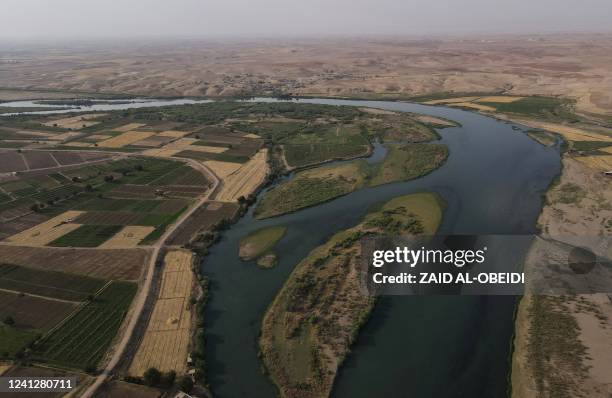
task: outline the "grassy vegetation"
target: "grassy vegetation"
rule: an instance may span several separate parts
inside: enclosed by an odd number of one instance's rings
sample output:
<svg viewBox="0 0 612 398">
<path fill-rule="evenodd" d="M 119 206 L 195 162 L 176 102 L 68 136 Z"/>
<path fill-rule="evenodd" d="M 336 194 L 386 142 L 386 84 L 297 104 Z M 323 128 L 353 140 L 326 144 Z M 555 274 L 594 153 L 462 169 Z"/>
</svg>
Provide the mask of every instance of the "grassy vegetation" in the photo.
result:
<svg viewBox="0 0 612 398">
<path fill-rule="evenodd" d="M 113 236 L 123 228 L 121 225 L 82 225 L 76 229 L 49 243 L 48 246 L 61 247 L 97 247 Z"/>
<path fill-rule="evenodd" d="M 259 219 L 276 216 L 319 204 L 347 194 L 365 186 L 376 186 L 399 181 L 405 181 L 420 177 L 440 167 L 448 155 L 446 146 L 438 144 L 386 144 L 390 151 L 381 163 L 370 164 L 363 160 L 358 160 L 338 165 L 321 167 L 316 169 L 299 172 L 292 180 L 285 182 L 268 191 L 255 211 L 255 216 Z"/>
<path fill-rule="evenodd" d="M 65 300 L 84 301 L 90 296 L 94 294 L 105 284 L 105 280 L 59 272 L 34 269 L 8 264 L 0 264 L 0 288 Z"/>
<path fill-rule="evenodd" d="M 5 358 L 13 358 L 26 346 L 38 337 L 39 331 L 17 328 L 1 323 L 0 324 L 0 359 Z"/>
<path fill-rule="evenodd" d="M 359 267 L 361 252 L 361 238 L 365 236 L 378 236 L 388 234 L 434 234 L 442 217 L 444 205 L 438 195 L 431 193 L 420 193 L 395 198 L 368 214 L 357 226 L 338 233 L 321 246 L 315 249 L 302 261 L 298 264 L 269 308 L 263 320 L 260 344 L 262 357 L 267 370 L 283 397 L 299 395 L 317 397 L 329 396 L 337 371 L 375 304 L 375 299 L 360 290 L 362 274 L 348 271 Z"/>
<path fill-rule="evenodd" d="M 542 145 L 549 147 L 554 145 L 557 141 L 556 137 L 552 134 L 544 131 L 538 130 L 530 130 L 525 133 L 531 138 Z"/>
<path fill-rule="evenodd" d="M 562 296 L 546 296 L 532 295 L 528 312 L 531 320 L 529 332 L 528 349 L 529 362 L 533 365 L 534 379 L 539 395 L 563 398 L 569 398 L 575 396 L 579 380 L 572 377 L 567 377 L 567 373 L 577 376 L 583 376 L 587 374 L 587 369 L 583 362 L 587 355 L 586 347 L 581 342 L 579 325 L 566 304 L 567 298 Z"/>
<path fill-rule="evenodd" d="M 610 141 L 572 141 L 571 148 L 577 151 L 585 152 L 588 154 L 600 154 L 600 151 L 597 150 L 612 146 L 612 140 Z M 609 155 L 609 152 L 604 154 Z"/>
<path fill-rule="evenodd" d="M 579 185 L 571 183 L 565 183 L 559 187 L 555 195 L 558 202 L 566 204 L 578 204 L 585 197 L 586 193 Z"/>
<path fill-rule="evenodd" d="M 390 145 L 388 154 L 384 161 L 371 166 L 369 182 L 369 186 L 376 186 L 398 181 L 404 181 L 417 178 L 427 174 L 439 167 L 446 159 L 448 155 L 448 150 L 445 145 L 437 144 L 410 144 L 406 145 Z"/>
<path fill-rule="evenodd" d="M 249 234 L 240 240 L 239 255 L 243 260 L 248 261 L 256 259 L 270 252 L 286 233 L 286 227 L 279 226 L 269 227 L 260 229 Z"/>
<path fill-rule="evenodd" d="M 58 328 L 35 345 L 32 356 L 34 359 L 66 367 L 84 369 L 90 366 L 94 366 L 99 362 L 118 330 L 120 325 L 137 290 L 137 285 L 133 283 L 116 281 L 111 283 L 94 299 Z"/>
<path fill-rule="evenodd" d="M 550 119 L 577 120 L 571 108 L 571 102 L 563 99 L 551 97 L 539 97 L 532 96 L 525 97 L 516 101 L 507 103 L 480 103 L 495 108 L 497 112 L 509 113 L 522 115 Z"/>
</svg>

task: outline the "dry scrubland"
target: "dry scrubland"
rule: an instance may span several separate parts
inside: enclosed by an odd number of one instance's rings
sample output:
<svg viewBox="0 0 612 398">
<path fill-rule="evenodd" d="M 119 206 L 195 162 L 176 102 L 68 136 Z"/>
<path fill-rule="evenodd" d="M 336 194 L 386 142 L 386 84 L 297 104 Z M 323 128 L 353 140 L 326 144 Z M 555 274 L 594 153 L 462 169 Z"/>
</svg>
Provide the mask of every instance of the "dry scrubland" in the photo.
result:
<svg viewBox="0 0 612 398">
<path fill-rule="evenodd" d="M 193 278 L 192 264 L 193 260 L 193 255 L 190 251 L 174 250 L 168 252 L 165 257 L 164 266 L 159 289 L 153 311 L 150 317 L 144 337 L 133 360 L 129 370 L 130 374 L 141 377 L 148 368 L 154 367 L 164 372 L 173 370 L 180 374 L 185 374 L 187 365 L 187 358 L 191 334 L 192 314 L 190 300 L 192 296 Z"/>
<path fill-rule="evenodd" d="M 612 305 L 609 294 L 586 294 L 582 295 L 547 296 L 527 295 L 521 300 L 517 314 L 515 344 L 512 372 L 512 389 L 513 397 L 521 398 L 586 396 L 591 397 L 609 397 L 612 392 L 612 378 L 609 369 L 612 362 L 612 328 L 609 323 L 612 318 Z M 563 156 L 563 173 L 547 193 L 545 205 L 538 221 L 544 235 L 558 241 L 559 245 L 566 246 L 570 245 L 590 248 L 599 255 L 607 258 L 611 257 L 609 238 L 612 231 L 612 187 L 608 177 L 602 175 L 602 171 L 608 171 L 612 165 L 606 151 L 612 143 L 609 131 L 582 123 L 573 126 L 530 120 L 522 120 L 525 124 L 558 134 L 566 140 L 568 150 Z M 526 262 L 537 269 L 538 262 L 542 263 L 542 256 L 533 249 Z"/>
<path fill-rule="evenodd" d="M 475 37 L 423 39 L 298 40 L 291 42 L 182 42 L 147 48 L 140 46 L 102 47 L 99 51 L 86 53 L 71 49 L 40 51 L 28 51 L 22 47 L 18 53 L 6 53 L 14 62 L 6 64 L 0 74 L 0 86 L 12 87 L 177 96 L 182 95 L 230 96 L 240 94 L 268 94 L 283 92 L 302 95 L 403 98 L 442 92 L 504 92 L 516 95 L 559 95 L 577 100 L 579 111 L 610 114 L 612 110 L 612 36 L 604 34 L 481 36 Z M 14 91 L 8 95 L 23 97 L 23 93 Z"/>
</svg>

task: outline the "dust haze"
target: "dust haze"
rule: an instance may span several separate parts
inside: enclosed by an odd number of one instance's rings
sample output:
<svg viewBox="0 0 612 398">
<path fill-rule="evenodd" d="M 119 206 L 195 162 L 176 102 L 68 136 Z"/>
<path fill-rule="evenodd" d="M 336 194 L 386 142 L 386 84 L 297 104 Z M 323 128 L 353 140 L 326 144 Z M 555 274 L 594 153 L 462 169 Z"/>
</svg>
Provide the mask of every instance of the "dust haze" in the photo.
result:
<svg viewBox="0 0 612 398">
<path fill-rule="evenodd" d="M 59 39 L 177 37 L 266 37 L 386 35 L 421 35 L 487 33 L 530 33 L 610 31 L 609 17 L 612 13 L 612 3 L 607 0 L 587 0 L 579 2 L 568 0 L 518 0 L 513 2 L 484 0 L 441 0 L 435 1 L 413 0 L 312 0 L 308 1 L 266 0 L 180 0 L 176 1 L 152 0 L 129 0 L 120 2 L 69 0 L 4 0 L 0 17 L 0 39 Z"/>
</svg>

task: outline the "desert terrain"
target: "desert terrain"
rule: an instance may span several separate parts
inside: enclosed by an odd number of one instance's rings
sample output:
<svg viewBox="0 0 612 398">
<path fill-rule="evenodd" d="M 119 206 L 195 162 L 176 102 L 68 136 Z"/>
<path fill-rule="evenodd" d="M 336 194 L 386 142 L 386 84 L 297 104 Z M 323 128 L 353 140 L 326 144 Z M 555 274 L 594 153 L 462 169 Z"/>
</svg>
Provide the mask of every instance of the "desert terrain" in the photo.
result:
<svg viewBox="0 0 612 398">
<path fill-rule="evenodd" d="M 47 49 L 22 47 L 19 51 L 5 51 L 0 61 L 0 87 L 13 89 L 26 88 L 52 91 L 30 95 L 40 98 L 41 94 L 54 98 L 62 97 L 62 91 L 159 96 L 201 96 L 218 97 L 287 94 L 307 96 L 327 96 L 402 99 L 439 93 L 500 93 L 516 95 L 536 95 L 559 96 L 575 100 L 579 112 L 612 114 L 612 72 L 609 67 L 612 62 L 612 34 L 553 34 L 547 35 L 480 36 L 419 38 L 367 38 L 315 40 L 204 41 L 186 40 L 152 46 L 140 43 L 91 43 L 88 51 L 59 46 Z M 0 100 L 31 98 L 27 93 L 11 90 L 0 93 Z"/>
</svg>

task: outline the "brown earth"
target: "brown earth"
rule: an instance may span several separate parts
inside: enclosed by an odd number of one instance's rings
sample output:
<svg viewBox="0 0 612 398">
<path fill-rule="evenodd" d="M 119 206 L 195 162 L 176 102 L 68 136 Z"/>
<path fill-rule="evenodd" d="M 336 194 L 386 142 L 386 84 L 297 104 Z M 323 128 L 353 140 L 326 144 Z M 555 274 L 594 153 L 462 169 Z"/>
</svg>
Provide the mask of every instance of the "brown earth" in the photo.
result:
<svg viewBox="0 0 612 398">
<path fill-rule="evenodd" d="M 612 114 L 612 34 L 553 34 L 419 39 L 337 39 L 317 40 L 228 42 L 212 41 L 187 41 L 147 46 L 130 45 L 107 47 L 99 44 L 95 51 L 83 51 L 67 47 L 45 50 L 20 48 L 19 52 L 4 54 L 16 62 L 5 65 L 0 74 L 0 87 L 38 88 L 157 95 L 229 96 L 239 94 L 271 94 L 280 91 L 303 95 L 370 97 L 376 95 L 388 97 L 407 97 L 440 92 L 503 92 L 515 95 L 559 95 L 576 99 L 580 111 Z M 11 92 L 4 92 L 0 97 L 11 98 Z M 16 98 L 23 97 L 23 92 L 13 93 Z"/>
<path fill-rule="evenodd" d="M 144 249 L 120 249 L 110 250 L 66 248 L 21 247 L 0 244 L 0 257 L 3 262 L 35 268 L 85 275 L 106 279 L 139 280 L 144 263 L 148 258 L 148 251 Z"/>
</svg>

